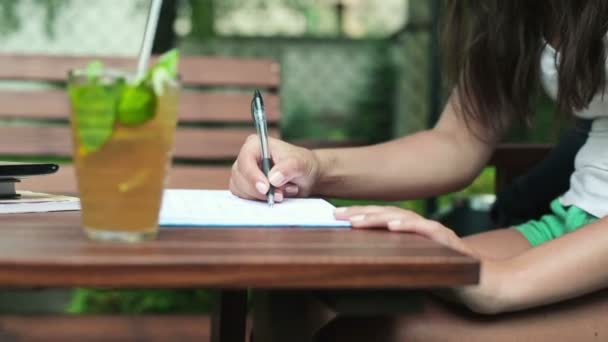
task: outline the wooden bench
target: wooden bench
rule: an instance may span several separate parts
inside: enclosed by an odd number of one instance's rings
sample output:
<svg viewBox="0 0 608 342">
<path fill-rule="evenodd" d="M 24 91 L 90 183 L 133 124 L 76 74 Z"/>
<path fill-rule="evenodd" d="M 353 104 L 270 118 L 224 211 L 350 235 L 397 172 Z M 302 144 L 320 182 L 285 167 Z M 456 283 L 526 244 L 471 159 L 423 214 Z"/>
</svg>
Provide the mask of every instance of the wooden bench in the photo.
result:
<svg viewBox="0 0 608 342">
<path fill-rule="evenodd" d="M 228 187 L 231 163 L 236 157 L 246 137 L 255 132 L 250 116 L 250 102 L 254 87 L 264 92 L 271 135 L 279 136 L 280 104 L 279 98 L 280 66 L 273 60 L 199 57 L 186 56 L 179 61 L 182 89 L 179 104 L 179 126 L 176 133 L 173 168 L 170 172 L 168 186 L 174 188 L 200 188 L 219 189 Z M 59 193 L 76 193 L 77 189 L 73 168 L 70 164 L 72 149 L 68 122 L 70 110 L 65 89 L 65 82 L 68 70 L 85 66 L 92 60 L 100 60 L 110 67 L 132 70 L 137 61 L 129 58 L 117 58 L 16 55 L 0 55 L 0 157 L 31 161 L 52 159 L 63 162 L 58 173 L 51 176 L 30 178 L 21 183 L 20 188 L 35 191 Z"/>
<path fill-rule="evenodd" d="M 272 60 L 213 57 L 183 57 L 180 63 L 182 90 L 179 103 L 179 124 L 176 134 L 173 166 L 170 172 L 168 186 L 175 188 L 197 188 L 218 189 L 227 188 L 230 174 L 230 167 L 246 137 L 254 132 L 249 109 L 253 89 L 258 88 L 264 92 L 271 136 L 279 136 L 280 106 L 279 94 L 280 70 L 278 63 Z M 74 169 L 70 164 L 72 151 L 69 123 L 70 108 L 65 89 L 68 70 L 85 66 L 90 61 L 96 59 L 111 67 L 129 69 L 137 64 L 132 58 L 103 58 L 95 56 L 74 57 L 64 56 L 0 55 L 0 159 L 13 159 L 27 161 L 51 160 L 60 162 L 61 168 L 57 174 L 26 179 L 19 185 L 20 189 L 44 192 L 75 194 L 77 190 Z M 159 316 L 145 317 L 85 317 L 0 317 L 0 340 L 38 340 L 49 339 L 71 341 L 91 341 L 110 336 L 122 341 L 170 341 L 177 337 L 181 341 L 194 341 L 209 340 L 210 321 L 204 318 Z"/>
</svg>

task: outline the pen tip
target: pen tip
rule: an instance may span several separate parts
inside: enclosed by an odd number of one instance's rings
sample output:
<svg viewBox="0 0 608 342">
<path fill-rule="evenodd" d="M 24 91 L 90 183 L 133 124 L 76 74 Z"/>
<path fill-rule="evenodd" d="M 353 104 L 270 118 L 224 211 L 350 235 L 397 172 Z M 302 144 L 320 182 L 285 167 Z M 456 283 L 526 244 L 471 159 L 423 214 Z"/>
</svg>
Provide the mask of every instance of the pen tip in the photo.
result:
<svg viewBox="0 0 608 342">
<path fill-rule="evenodd" d="M 262 95 L 258 88 L 256 89 L 254 93 L 253 102 L 256 103 L 262 107 L 264 107 L 264 103 Z M 263 111 L 263 108 L 262 109 Z"/>
</svg>

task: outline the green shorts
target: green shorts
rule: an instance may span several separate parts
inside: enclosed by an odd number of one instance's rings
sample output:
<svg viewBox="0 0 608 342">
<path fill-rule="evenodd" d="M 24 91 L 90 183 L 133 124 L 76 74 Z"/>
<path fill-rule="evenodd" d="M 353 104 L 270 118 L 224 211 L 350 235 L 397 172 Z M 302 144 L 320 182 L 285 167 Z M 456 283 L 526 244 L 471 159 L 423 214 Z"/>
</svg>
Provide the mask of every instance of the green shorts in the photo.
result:
<svg viewBox="0 0 608 342">
<path fill-rule="evenodd" d="M 596 217 L 575 206 L 564 207 L 558 198 L 550 204 L 552 214 L 545 215 L 538 220 L 529 221 L 515 228 L 518 231 L 529 241 L 532 246 L 536 246 L 549 241 L 576 230 L 581 227 L 598 219 Z"/>
</svg>

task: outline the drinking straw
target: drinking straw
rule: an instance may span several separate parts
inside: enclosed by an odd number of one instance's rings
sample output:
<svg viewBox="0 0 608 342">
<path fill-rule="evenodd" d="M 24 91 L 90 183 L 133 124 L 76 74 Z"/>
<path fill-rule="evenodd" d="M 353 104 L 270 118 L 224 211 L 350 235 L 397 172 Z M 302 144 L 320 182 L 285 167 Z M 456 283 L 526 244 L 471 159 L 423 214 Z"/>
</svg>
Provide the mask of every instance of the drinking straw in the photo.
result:
<svg viewBox="0 0 608 342">
<path fill-rule="evenodd" d="M 152 0 L 149 12 L 145 29 L 144 37 L 141 48 L 139 56 L 137 72 L 137 80 L 140 80 L 144 77 L 151 54 L 152 46 L 158 23 L 162 2 L 162 0 Z"/>
</svg>

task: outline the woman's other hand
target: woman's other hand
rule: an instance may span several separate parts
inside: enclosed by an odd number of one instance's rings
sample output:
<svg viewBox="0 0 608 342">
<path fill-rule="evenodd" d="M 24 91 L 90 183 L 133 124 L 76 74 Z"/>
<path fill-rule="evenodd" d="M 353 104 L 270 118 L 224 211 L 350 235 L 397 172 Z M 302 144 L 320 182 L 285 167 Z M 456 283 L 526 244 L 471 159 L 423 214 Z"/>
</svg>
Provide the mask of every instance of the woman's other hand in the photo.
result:
<svg viewBox="0 0 608 342">
<path fill-rule="evenodd" d="M 413 233 L 426 237 L 434 241 L 468 255 L 474 255 L 473 250 L 466 245 L 461 238 L 457 236 L 454 232 L 436 221 L 427 219 L 414 212 L 397 207 L 385 206 L 356 206 L 350 207 L 338 208 L 335 213 L 336 219 L 351 221 L 353 228 L 374 229 L 387 229 L 394 232 Z"/>
</svg>

